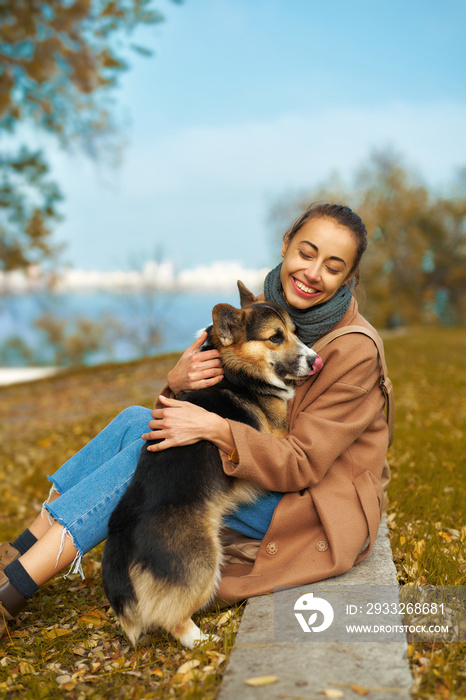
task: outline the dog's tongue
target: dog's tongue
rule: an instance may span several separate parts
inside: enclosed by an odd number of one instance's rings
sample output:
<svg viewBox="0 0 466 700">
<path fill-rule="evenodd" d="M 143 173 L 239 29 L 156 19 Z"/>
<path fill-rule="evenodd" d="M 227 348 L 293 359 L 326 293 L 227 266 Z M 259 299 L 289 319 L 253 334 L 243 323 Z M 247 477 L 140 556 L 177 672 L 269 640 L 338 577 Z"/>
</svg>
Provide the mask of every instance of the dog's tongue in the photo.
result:
<svg viewBox="0 0 466 700">
<path fill-rule="evenodd" d="M 311 370 L 308 374 L 308 376 L 310 376 L 319 372 L 323 367 L 323 362 L 319 355 L 317 356 L 314 362 L 313 366 Z"/>
</svg>

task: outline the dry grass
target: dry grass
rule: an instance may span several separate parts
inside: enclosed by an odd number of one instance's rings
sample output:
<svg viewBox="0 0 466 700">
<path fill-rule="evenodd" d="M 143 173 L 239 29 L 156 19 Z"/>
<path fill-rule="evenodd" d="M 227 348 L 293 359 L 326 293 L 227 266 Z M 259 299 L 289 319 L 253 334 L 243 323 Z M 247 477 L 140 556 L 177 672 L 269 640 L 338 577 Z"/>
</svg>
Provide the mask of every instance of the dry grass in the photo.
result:
<svg viewBox="0 0 466 700">
<path fill-rule="evenodd" d="M 100 547 L 84 559 L 85 582 L 76 576 L 66 581 L 57 576 L 32 599 L 28 611 L 0 644 L 0 696 L 11 698 L 215 698 L 242 611 L 238 608 L 197 616 L 206 632 L 213 627 L 224 636 L 221 643 L 211 643 L 190 653 L 165 634 L 148 636 L 136 651 L 132 650 L 113 619 L 102 590 L 100 575 Z M 466 584 L 465 521 L 466 484 L 465 443 L 466 330 L 416 330 L 386 340 L 387 359 L 396 394 L 396 440 L 389 456 L 393 471 L 388 515 L 393 553 L 400 583 Z M 44 478 L 96 434 L 119 410 L 132 403 L 150 406 L 175 358 L 167 356 L 135 363 L 87 369 L 24 385 L 0 389 L 0 484 L 0 540 L 14 538 L 38 512 L 49 488 Z M 465 645 L 451 644 L 410 644 L 410 661 L 415 683 L 415 698 L 466 698 Z"/>
<path fill-rule="evenodd" d="M 8 635 L 0 643 L 0 697 L 17 698 L 161 698 L 174 697 L 210 699 L 215 697 L 242 612 L 242 607 L 198 615 L 196 621 L 207 632 L 214 628 L 221 633 L 223 642 L 210 643 L 192 652 L 184 649 L 168 635 L 162 633 L 145 638 L 136 651 L 131 648 L 116 622 L 103 593 L 100 574 L 101 545 L 83 559 L 84 581 L 77 575 L 65 580 L 59 575 L 31 599 L 28 611 L 22 614 L 20 624 L 10 626 Z M 0 438 L 1 450 L 0 473 L 0 541 L 14 538 L 37 515 L 48 492 L 49 483 L 44 478 L 85 444 L 129 403 L 151 406 L 177 356 L 164 356 L 152 360 L 66 372 L 56 377 L 28 384 L 0 388 Z"/>
<path fill-rule="evenodd" d="M 395 386 L 396 406 L 396 429 L 395 440 L 389 456 L 393 477 L 389 492 L 390 502 L 388 513 L 392 549 L 400 583 L 410 583 L 442 585 L 466 585 L 466 435 L 466 365 L 465 361 L 466 329 L 423 329 L 387 339 L 385 343 L 390 375 Z M 419 698 L 466 698 L 466 673 L 465 644 L 438 643 L 409 645 L 411 671 L 414 677 L 414 696 Z"/>
</svg>

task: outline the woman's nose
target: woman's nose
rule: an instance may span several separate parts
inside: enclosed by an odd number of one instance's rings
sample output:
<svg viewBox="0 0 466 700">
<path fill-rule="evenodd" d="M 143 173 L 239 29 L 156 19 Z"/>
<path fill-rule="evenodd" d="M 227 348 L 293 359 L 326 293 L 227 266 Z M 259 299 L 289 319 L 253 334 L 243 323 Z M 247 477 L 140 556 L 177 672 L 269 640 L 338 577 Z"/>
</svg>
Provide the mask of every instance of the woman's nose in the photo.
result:
<svg viewBox="0 0 466 700">
<path fill-rule="evenodd" d="M 320 264 L 316 262 L 306 268 L 305 272 L 306 278 L 310 281 L 315 281 L 320 279 L 321 275 L 320 268 Z"/>
</svg>

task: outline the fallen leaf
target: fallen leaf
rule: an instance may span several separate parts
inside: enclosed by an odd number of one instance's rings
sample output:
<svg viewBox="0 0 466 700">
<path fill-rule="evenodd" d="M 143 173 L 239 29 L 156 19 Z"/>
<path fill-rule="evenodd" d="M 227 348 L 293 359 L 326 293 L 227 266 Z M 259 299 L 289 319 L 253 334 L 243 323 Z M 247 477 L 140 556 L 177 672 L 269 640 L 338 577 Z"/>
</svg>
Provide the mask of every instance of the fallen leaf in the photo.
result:
<svg viewBox="0 0 466 700">
<path fill-rule="evenodd" d="M 76 655 L 81 656 L 85 656 L 86 654 L 86 650 L 82 647 L 76 647 L 72 649 L 72 652 Z"/>
<path fill-rule="evenodd" d="M 29 637 L 31 633 L 27 630 L 16 630 L 11 633 L 11 638 L 16 639 L 20 638 Z"/>
<path fill-rule="evenodd" d="M 450 542 L 452 541 L 453 537 L 452 535 L 448 533 L 443 531 L 439 531 L 438 534 L 441 538 L 442 537 L 445 541 Z"/>
<path fill-rule="evenodd" d="M 256 677 L 252 677 L 246 680 L 245 679 L 245 683 L 251 686 L 255 687 L 268 685 L 276 683 L 278 681 L 278 677 L 274 676 L 258 676 Z"/>
<path fill-rule="evenodd" d="M 451 528 L 447 528 L 447 530 L 451 535 L 453 540 L 457 541 L 461 539 L 461 534 L 460 530 Z"/>
<path fill-rule="evenodd" d="M 185 662 L 177 669 L 176 673 L 181 675 L 195 668 L 200 665 L 200 661 L 197 659 L 192 659 Z"/>
<path fill-rule="evenodd" d="M 67 674 L 63 674 L 65 675 L 57 676 L 56 679 L 57 684 L 61 685 L 66 684 L 71 682 L 71 676 Z"/>
<path fill-rule="evenodd" d="M 85 640 L 82 643 L 82 647 L 83 647 L 90 650 L 95 648 L 98 644 L 97 640 L 95 639 L 90 639 L 92 638 Z"/>
<path fill-rule="evenodd" d="M 350 683 L 349 688 L 358 695 L 361 696 L 365 696 L 369 694 L 369 690 L 367 688 L 360 686 L 356 684 L 351 684 Z"/>
<path fill-rule="evenodd" d="M 102 625 L 103 621 L 97 614 L 92 614 L 88 613 L 78 618 L 77 622 L 84 625 L 88 626 L 92 626 L 93 629 Z"/>
<path fill-rule="evenodd" d="M 56 628 L 48 630 L 44 630 L 40 633 L 47 639 L 54 639 L 59 637 L 68 635 L 72 634 L 72 630 L 68 629 Z"/>
<path fill-rule="evenodd" d="M 182 679 L 184 683 L 186 683 L 195 679 L 199 679 L 201 674 L 201 670 L 197 668 L 194 668 L 184 674 L 183 673 Z M 176 675 L 175 678 L 177 677 Z"/>
<path fill-rule="evenodd" d="M 217 670 L 216 669 L 215 667 L 211 665 L 208 665 L 202 668 L 202 673 L 207 674 L 213 673 Z"/>
<path fill-rule="evenodd" d="M 344 692 L 339 690 L 333 689 L 325 689 L 323 692 L 324 695 L 329 698 L 339 698 L 344 697 Z"/>
<path fill-rule="evenodd" d="M 215 622 L 216 626 L 221 626 L 225 624 L 230 620 L 233 615 L 233 611 L 234 610 L 230 609 L 228 610 L 222 614 L 220 616 Z"/>
<path fill-rule="evenodd" d="M 19 673 L 22 675 L 32 674 L 34 671 L 34 667 L 30 663 L 23 661 L 21 661 L 19 665 Z"/>
</svg>

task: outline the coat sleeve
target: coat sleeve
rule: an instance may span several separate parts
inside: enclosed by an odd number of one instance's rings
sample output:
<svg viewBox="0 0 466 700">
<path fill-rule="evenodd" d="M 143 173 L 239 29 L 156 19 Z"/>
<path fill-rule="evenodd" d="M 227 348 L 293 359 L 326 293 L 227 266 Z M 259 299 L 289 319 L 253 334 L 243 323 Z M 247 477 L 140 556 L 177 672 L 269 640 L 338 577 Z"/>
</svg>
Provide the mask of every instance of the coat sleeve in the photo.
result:
<svg viewBox="0 0 466 700">
<path fill-rule="evenodd" d="M 367 430 L 383 410 L 384 400 L 380 387 L 380 370 L 377 353 L 371 340 L 353 335 L 331 342 L 322 372 L 310 381 L 310 387 L 298 405 L 295 400 L 291 410 L 290 431 L 286 437 L 280 438 L 265 434 L 238 422 L 229 421 L 237 453 L 236 462 L 230 461 L 225 453 L 220 452 L 225 473 L 232 476 L 253 481 L 267 489 L 283 492 L 297 491 L 315 486 L 324 476 L 333 463 Z"/>
</svg>

